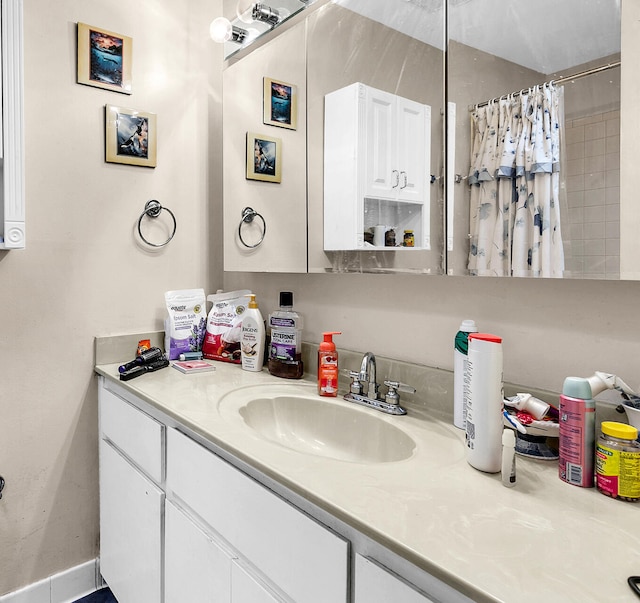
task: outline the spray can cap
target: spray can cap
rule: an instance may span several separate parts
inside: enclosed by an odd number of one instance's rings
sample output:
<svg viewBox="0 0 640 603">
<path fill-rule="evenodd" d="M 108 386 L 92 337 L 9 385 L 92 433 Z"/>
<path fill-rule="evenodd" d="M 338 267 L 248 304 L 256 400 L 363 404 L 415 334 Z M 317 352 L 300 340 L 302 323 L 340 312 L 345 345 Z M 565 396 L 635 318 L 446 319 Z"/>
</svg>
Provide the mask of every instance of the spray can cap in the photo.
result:
<svg viewBox="0 0 640 603">
<path fill-rule="evenodd" d="M 323 332 L 324 341 L 320 343 L 319 348 L 320 351 L 334 351 L 336 348 L 335 344 L 332 339 L 333 335 L 338 335 L 343 334 L 340 332 Z"/>
<path fill-rule="evenodd" d="M 577 377 L 567 377 L 564 382 L 562 393 L 566 396 L 577 399 L 588 400 L 592 399 L 592 391 L 588 379 Z"/>
</svg>

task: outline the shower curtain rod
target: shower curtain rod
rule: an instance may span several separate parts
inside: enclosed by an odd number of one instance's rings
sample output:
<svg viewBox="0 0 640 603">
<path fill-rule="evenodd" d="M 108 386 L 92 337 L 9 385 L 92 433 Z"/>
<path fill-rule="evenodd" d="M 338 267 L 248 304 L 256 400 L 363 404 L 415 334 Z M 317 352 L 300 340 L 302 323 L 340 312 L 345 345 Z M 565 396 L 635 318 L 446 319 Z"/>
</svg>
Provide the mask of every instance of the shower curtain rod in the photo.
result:
<svg viewBox="0 0 640 603">
<path fill-rule="evenodd" d="M 592 75 L 614 68 L 620 67 L 622 61 L 617 61 L 612 63 L 611 63 L 583 71 L 570 76 L 566 76 L 546 82 L 544 83 L 562 84 L 577 79 Z M 469 112 L 479 107 L 485 106 L 492 102 L 498 101 L 503 96 L 469 106 Z M 531 91 L 533 87 L 530 87 L 510 94 L 517 96 L 525 92 Z M 506 97 L 507 95 L 502 95 Z"/>
</svg>

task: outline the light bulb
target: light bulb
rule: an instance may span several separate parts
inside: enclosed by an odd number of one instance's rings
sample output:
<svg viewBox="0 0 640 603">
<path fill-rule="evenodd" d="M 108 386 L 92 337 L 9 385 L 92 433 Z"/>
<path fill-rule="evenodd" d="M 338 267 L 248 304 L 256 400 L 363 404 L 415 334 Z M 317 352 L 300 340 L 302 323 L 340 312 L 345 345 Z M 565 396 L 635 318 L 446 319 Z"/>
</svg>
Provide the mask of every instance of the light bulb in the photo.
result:
<svg viewBox="0 0 640 603">
<path fill-rule="evenodd" d="M 211 22 L 210 27 L 210 36 L 215 42 L 222 43 L 230 39 L 232 35 L 232 26 L 229 20 L 224 17 L 218 17 Z"/>
<path fill-rule="evenodd" d="M 239 0 L 236 7 L 236 14 L 239 20 L 244 23 L 249 24 L 253 22 L 252 12 L 254 3 L 253 0 Z"/>
</svg>

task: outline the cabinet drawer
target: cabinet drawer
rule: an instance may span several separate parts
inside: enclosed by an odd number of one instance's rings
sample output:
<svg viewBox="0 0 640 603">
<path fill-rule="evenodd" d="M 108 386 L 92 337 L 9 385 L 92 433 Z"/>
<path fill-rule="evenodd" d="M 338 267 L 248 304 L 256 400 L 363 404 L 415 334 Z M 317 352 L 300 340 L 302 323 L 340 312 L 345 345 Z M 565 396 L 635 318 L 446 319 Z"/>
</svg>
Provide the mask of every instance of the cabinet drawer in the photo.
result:
<svg viewBox="0 0 640 603">
<path fill-rule="evenodd" d="M 175 494 L 233 547 L 244 558 L 262 571 L 264 575 L 293 600 L 308 603 L 321 603 L 347 601 L 348 543 L 261 485 L 194 441 L 173 429 L 167 431 L 167 491 Z"/>
<path fill-rule="evenodd" d="M 355 594 L 354 603 L 385 603 L 393 601 L 405 603 L 433 603 L 431 599 L 422 594 L 398 577 L 387 570 L 357 553 L 356 558 L 355 581 Z"/>
<path fill-rule="evenodd" d="M 155 482 L 161 484 L 163 476 L 163 440 L 164 426 L 132 405 L 106 389 L 102 386 L 99 390 L 99 409 L 101 437 L 108 439 L 119 449 L 124 453 Z"/>
</svg>

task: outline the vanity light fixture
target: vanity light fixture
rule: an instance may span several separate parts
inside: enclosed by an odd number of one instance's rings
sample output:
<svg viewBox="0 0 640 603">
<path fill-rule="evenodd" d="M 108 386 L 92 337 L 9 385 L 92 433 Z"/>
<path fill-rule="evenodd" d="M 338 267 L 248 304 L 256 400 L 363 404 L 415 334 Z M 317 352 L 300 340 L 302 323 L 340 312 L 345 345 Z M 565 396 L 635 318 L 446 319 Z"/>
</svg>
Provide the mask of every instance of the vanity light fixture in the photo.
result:
<svg viewBox="0 0 640 603">
<path fill-rule="evenodd" d="M 266 23 L 273 27 L 277 25 L 280 20 L 280 14 L 278 10 L 261 3 L 255 3 L 252 8 L 252 17 L 254 20 Z"/>
<path fill-rule="evenodd" d="M 248 34 L 246 30 L 232 25 L 230 21 L 223 17 L 218 17 L 211 22 L 210 29 L 210 36 L 215 42 L 222 43 L 228 41 L 243 43 Z"/>
</svg>

